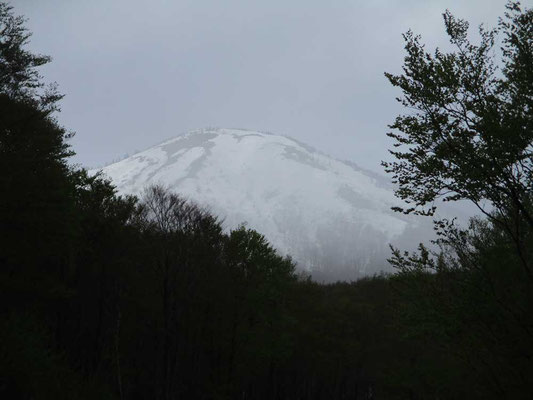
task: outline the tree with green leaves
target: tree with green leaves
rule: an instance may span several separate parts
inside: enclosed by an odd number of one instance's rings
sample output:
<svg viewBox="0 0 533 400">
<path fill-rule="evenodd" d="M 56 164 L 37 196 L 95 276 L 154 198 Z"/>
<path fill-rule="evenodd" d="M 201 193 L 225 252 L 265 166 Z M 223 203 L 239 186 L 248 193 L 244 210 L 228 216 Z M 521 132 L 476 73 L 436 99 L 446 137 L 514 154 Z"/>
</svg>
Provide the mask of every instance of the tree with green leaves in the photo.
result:
<svg viewBox="0 0 533 400">
<path fill-rule="evenodd" d="M 401 324 L 421 340 L 430 341 L 449 356 L 454 368 L 465 371 L 464 382 L 446 381 L 449 377 L 442 375 L 444 385 L 457 391 L 447 393 L 453 397 L 487 398 L 491 397 L 530 398 L 529 382 L 533 374 L 532 352 L 533 340 L 533 205 L 533 9 L 521 9 L 520 3 L 510 2 L 496 29 L 479 28 L 480 42 L 474 45 L 468 38 L 468 22 L 455 18 L 448 10 L 444 15 L 445 27 L 454 51 L 428 53 L 418 37 L 410 31 L 404 35 L 406 54 L 402 75 L 385 74 L 391 83 L 403 91 L 399 100 L 407 111 L 396 118 L 389 136 L 395 140 L 394 161 L 382 163 L 398 185 L 397 196 L 408 203 L 407 207 L 397 207 L 396 211 L 433 216 L 439 201 L 469 200 L 485 216 L 472 219 L 468 227 L 460 228 L 449 220 L 435 221 L 441 251 L 433 253 L 421 245 L 419 253 L 411 254 L 394 250 L 390 261 L 400 272 L 394 279 L 402 293 L 398 314 L 404 317 Z"/>
<path fill-rule="evenodd" d="M 470 200 L 490 220 L 502 227 L 513 242 L 530 279 L 533 279 L 531 254 L 526 245 L 526 236 L 533 226 L 533 10 L 520 8 L 519 3 L 512 2 L 507 5 L 507 12 L 495 30 L 479 27 L 480 44 L 472 44 L 468 38 L 468 22 L 454 17 L 448 10 L 444 15 L 446 30 L 455 51 L 445 52 L 438 49 L 432 54 L 426 51 L 418 36 L 409 31 L 404 35 L 406 54 L 402 75 L 385 74 L 391 83 L 402 90 L 402 95 L 398 100 L 409 112 L 397 117 L 388 136 L 394 139 L 396 150 L 391 151 L 397 161 L 382 163 L 398 185 L 397 196 L 409 203 L 409 207 L 396 209 L 405 213 L 433 215 L 436 207 L 434 201 L 441 199 L 445 201 Z M 497 49 L 500 38 L 502 47 Z"/>
</svg>

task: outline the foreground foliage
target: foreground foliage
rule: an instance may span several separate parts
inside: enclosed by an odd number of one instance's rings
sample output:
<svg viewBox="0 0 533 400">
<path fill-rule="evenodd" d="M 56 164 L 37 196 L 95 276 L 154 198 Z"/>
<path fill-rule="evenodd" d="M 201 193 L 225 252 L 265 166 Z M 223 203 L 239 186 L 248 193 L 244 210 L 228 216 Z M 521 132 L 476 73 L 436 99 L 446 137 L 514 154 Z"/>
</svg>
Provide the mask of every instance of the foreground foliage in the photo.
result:
<svg viewBox="0 0 533 400">
<path fill-rule="evenodd" d="M 397 161 L 384 164 L 398 184 L 397 195 L 411 204 L 402 212 L 433 215 L 439 198 L 445 201 L 466 200 L 475 205 L 484 217 L 471 219 L 469 227 L 461 229 L 453 221 L 436 220 L 435 225 L 439 238 L 436 242 L 440 250 L 431 252 L 421 245 L 419 254 L 407 254 L 395 249 L 391 261 L 400 273 L 394 278 L 405 286 L 402 311 L 414 336 L 439 344 L 442 350 L 454 355 L 456 369 L 465 373 L 462 382 L 449 382 L 441 387 L 448 393 L 434 393 L 437 399 L 455 392 L 455 398 L 529 398 L 532 394 L 528 384 L 533 378 L 533 80 L 533 10 L 522 10 L 519 3 L 509 2 L 505 16 L 494 31 L 480 28 L 480 45 L 474 45 L 468 39 L 468 22 L 453 17 L 448 11 L 444 15 L 446 29 L 455 51 L 427 53 L 419 38 L 410 32 L 405 35 L 407 55 L 402 75 L 385 74 L 391 83 L 403 90 L 399 101 L 409 110 L 391 125 L 396 150 L 391 152 Z M 500 59 L 496 44 L 501 39 Z"/>
</svg>

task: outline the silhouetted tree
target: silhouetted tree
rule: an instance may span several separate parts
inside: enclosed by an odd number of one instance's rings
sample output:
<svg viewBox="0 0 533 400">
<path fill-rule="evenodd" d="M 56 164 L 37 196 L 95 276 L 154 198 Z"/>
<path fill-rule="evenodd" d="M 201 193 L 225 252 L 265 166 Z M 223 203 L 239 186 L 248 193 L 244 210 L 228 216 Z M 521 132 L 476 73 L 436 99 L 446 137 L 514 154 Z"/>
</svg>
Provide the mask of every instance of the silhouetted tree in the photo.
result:
<svg viewBox="0 0 533 400">
<path fill-rule="evenodd" d="M 445 375 L 438 368 L 439 378 L 430 383 L 432 396 L 445 396 L 439 386 L 453 388 L 446 396 L 477 398 L 499 397 L 528 398 L 532 394 L 527 382 L 533 375 L 532 353 L 533 339 L 532 301 L 533 283 L 533 152 L 533 10 L 520 8 L 519 3 L 508 3 L 508 11 L 495 30 L 480 29 L 481 44 L 473 45 L 467 38 L 468 23 L 445 12 L 444 21 L 451 42 L 458 50 L 447 53 L 437 50 L 433 55 L 426 52 L 419 37 L 410 32 L 405 35 L 407 55 L 402 76 L 386 75 L 392 84 L 402 89 L 401 103 L 410 109 L 409 113 L 399 116 L 391 127 L 397 131 L 389 133 L 399 150 L 391 151 L 398 161 L 382 163 L 398 184 L 397 196 L 413 206 L 396 210 L 433 216 L 437 198 L 445 201 L 470 200 L 483 213 L 485 220 L 474 218 L 466 229 L 460 229 L 450 220 L 436 221 L 440 253 L 429 252 L 422 244 L 418 253 L 410 254 L 394 250 L 391 262 L 400 271 L 396 279 L 403 295 L 398 305 L 399 313 L 405 317 L 401 324 L 410 329 L 419 340 L 430 340 L 440 350 L 430 359 L 418 363 L 427 366 L 440 359 L 465 372 L 461 382 L 452 374 Z M 495 47 L 498 35 L 503 35 L 501 61 Z M 418 387 L 413 393 L 424 393 L 425 389 Z"/>
<path fill-rule="evenodd" d="M 67 159 L 73 154 L 66 141 L 71 136 L 51 115 L 57 108 L 57 101 L 61 98 L 53 86 L 46 88 L 36 68 L 49 62 L 49 57 L 35 55 L 24 49 L 30 35 L 23 25 L 24 19 L 13 15 L 11 7 L 0 2 L 0 191 L 2 195 L 0 202 L 0 222 L 10 231 L 1 240 L 0 263 L 9 263 L 10 273 L 14 273 L 15 263 L 20 267 L 38 263 L 53 269 L 60 275 L 59 265 L 68 262 L 60 256 L 62 247 L 67 247 L 70 234 L 69 220 L 72 209 L 72 187 Z"/>
<path fill-rule="evenodd" d="M 467 38 L 468 22 L 453 17 L 448 11 L 444 15 L 445 26 L 451 42 L 458 50 L 447 53 L 437 49 L 433 55 L 425 51 L 419 37 L 410 32 L 404 35 L 407 54 L 402 75 L 385 74 L 392 84 L 402 89 L 403 95 L 399 100 L 411 112 L 399 116 L 390 127 L 397 131 L 389 133 L 399 150 L 390 151 L 399 161 L 383 162 L 387 172 L 392 173 L 399 186 L 396 195 L 414 206 L 399 211 L 433 215 L 435 208 L 433 202 L 441 197 L 444 201 L 469 200 L 489 219 L 502 226 L 513 241 L 529 278 L 533 279 L 531 261 L 524 243 L 524 234 L 533 228 L 532 190 L 533 174 L 533 96 L 533 34 L 533 10 L 521 10 L 519 3 L 509 3 L 506 18 L 501 20 L 498 29 L 486 30 L 480 27 L 481 44 L 475 46 Z M 501 60 L 497 59 L 495 45 L 499 33 L 503 36 Z"/>
</svg>

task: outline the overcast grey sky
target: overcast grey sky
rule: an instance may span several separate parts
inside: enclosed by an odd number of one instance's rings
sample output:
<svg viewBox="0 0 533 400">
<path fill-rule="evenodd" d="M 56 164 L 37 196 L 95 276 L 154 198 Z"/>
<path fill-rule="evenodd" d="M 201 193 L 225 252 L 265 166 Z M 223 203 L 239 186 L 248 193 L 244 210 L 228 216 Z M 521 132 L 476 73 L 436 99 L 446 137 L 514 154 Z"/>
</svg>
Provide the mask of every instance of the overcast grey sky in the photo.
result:
<svg viewBox="0 0 533 400">
<path fill-rule="evenodd" d="M 403 57 L 403 42 L 401 34 L 410 28 L 421 35 L 428 48 L 447 44 L 441 15 L 447 7 L 457 16 L 469 20 L 473 29 L 482 22 L 493 27 L 504 10 L 504 0 L 324 0 L 320 1 L 304 0 L 241 0 L 173 0 L 10 0 L 16 12 L 29 18 L 27 25 L 33 33 L 30 49 L 53 57 L 53 62 L 41 70 L 47 81 L 56 81 L 65 97 L 59 121 L 77 134 L 71 143 L 77 153 L 74 161 L 88 167 L 100 166 L 189 130 L 210 126 L 251 129 L 289 135 L 338 158 L 350 160 L 364 167 L 381 172 L 380 160 L 388 157 L 387 126 L 400 110 L 394 99 L 399 93 L 384 79 L 383 72 L 399 72 Z M 521 2 L 530 7 L 533 0 Z"/>
</svg>

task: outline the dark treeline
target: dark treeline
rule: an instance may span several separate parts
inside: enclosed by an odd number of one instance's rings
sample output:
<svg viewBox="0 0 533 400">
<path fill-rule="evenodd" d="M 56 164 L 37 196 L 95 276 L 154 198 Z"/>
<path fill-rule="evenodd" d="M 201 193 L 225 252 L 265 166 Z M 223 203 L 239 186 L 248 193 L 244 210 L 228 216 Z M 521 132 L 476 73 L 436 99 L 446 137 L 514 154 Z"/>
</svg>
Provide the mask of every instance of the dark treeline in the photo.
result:
<svg viewBox="0 0 533 400">
<path fill-rule="evenodd" d="M 53 86 L 45 87 L 36 69 L 50 60 L 26 51 L 24 46 L 29 36 L 22 18 L 14 16 L 7 4 L 0 3 L 0 395 L 2 399 L 443 399 L 532 398 L 533 371 L 533 312 L 532 161 L 532 13 L 512 4 L 500 28 L 506 33 L 505 80 L 491 82 L 487 58 L 493 33 L 486 33 L 479 48 L 465 42 L 466 23 L 445 14 L 448 33 L 461 49 L 456 58 L 437 53 L 434 59 L 424 54 L 417 38 L 407 33 L 406 75 L 388 78 L 403 90 L 407 104 L 423 113 L 399 117 L 393 127 L 407 135 L 393 135 L 400 143 L 412 146 L 404 153 L 395 153 L 400 162 L 386 165 L 400 183 L 399 196 L 416 204 L 414 213 L 443 193 L 454 193 L 480 204 L 486 199 L 492 208 L 462 231 L 447 220 L 438 222 L 440 252 L 430 253 L 422 245 L 418 253 L 408 254 L 395 250 L 391 259 L 398 272 L 390 276 L 369 277 L 352 283 L 318 284 L 297 273 L 291 259 L 280 257 L 259 233 L 242 227 L 226 234 L 216 216 L 160 186 L 147 188 L 142 198 L 118 196 L 111 183 L 67 162 L 72 153 L 66 141 L 72 135 L 54 118 L 60 96 Z M 449 104 L 464 104 L 465 113 Z M 468 94 L 479 89 L 476 99 Z"/>
</svg>

